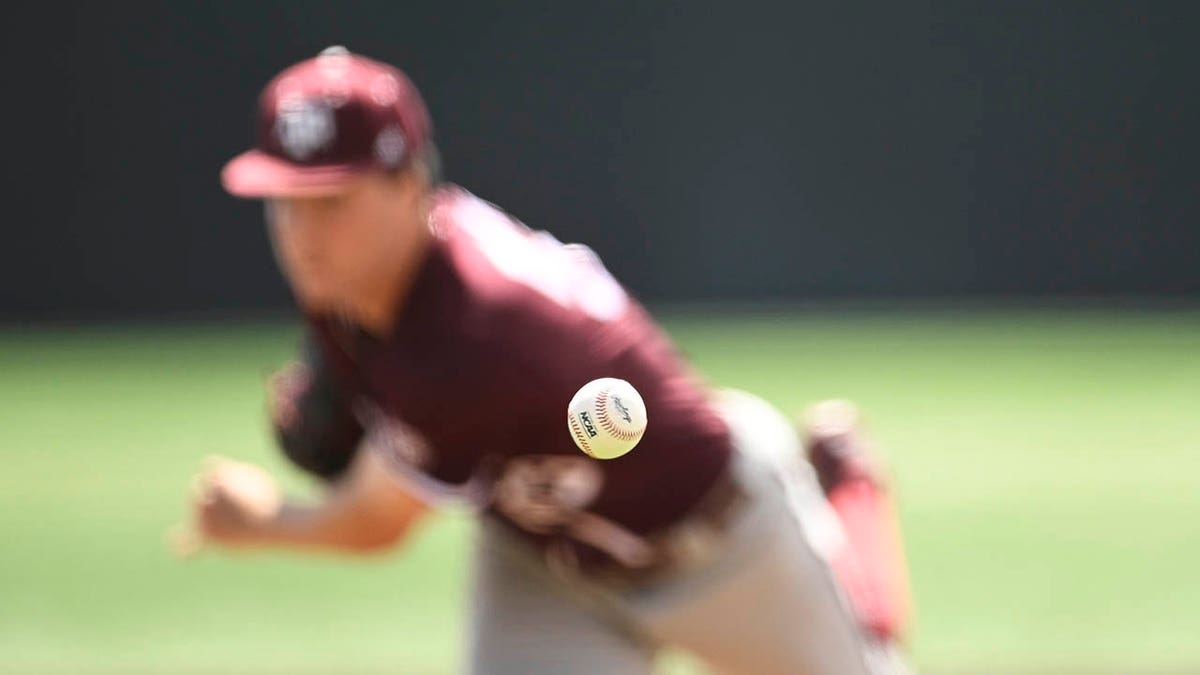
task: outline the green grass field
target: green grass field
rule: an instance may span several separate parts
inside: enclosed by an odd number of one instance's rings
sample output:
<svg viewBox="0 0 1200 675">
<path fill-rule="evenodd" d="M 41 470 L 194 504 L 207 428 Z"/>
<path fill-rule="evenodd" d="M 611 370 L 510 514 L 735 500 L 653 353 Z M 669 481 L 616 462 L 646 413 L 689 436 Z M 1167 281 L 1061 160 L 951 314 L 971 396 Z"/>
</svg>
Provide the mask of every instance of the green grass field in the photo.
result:
<svg viewBox="0 0 1200 675">
<path fill-rule="evenodd" d="M 751 389 L 788 410 L 831 395 L 860 401 L 889 455 L 897 483 L 918 607 L 912 650 L 921 669 L 936 673 L 1199 672 L 1200 652 L 1200 312 L 1033 311 L 796 313 L 792 315 L 677 316 L 666 323 L 693 360 L 714 383 Z M 299 491 L 307 485 L 275 456 L 263 419 L 262 376 L 289 356 L 295 328 L 266 324 L 0 330 L 0 673 L 453 673 L 461 662 L 468 522 L 454 514 L 431 521 L 403 553 L 365 561 L 262 555 L 174 561 L 162 547 L 162 530 L 182 517 L 190 477 L 205 454 L 218 453 L 267 463 Z"/>
</svg>

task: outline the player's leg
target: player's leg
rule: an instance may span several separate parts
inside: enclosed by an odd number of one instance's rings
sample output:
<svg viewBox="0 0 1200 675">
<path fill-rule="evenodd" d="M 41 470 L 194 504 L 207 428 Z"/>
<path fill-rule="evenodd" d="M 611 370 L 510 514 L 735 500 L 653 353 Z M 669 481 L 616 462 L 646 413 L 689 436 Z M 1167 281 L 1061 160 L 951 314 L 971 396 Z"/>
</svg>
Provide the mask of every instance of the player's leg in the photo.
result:
<svg viewBox="0 0 1200 675">
<path fill-rule="evenodd" d="M 817 474 L 822 489 L 842 526 L 846 543 L 831 555 L 832 564 L 864 629 L 883 642 L 897 640 L 903 635 L 909 602 L 908 578 L 898 523 L 883 471 L 861 426 L 857 408 L 849 402 L 833 400 L 819 403 L 808 411 L 801 424 L 806 454 Z"/>
<path fill-rule="evenodd" d="M 718 559 L 702 569 L 630 595 L 631 606 L 657 638 L 692 651 L 719 672 L 753 674 L 855 675 L 888 672 L 870 665 L 869 647 L 850 613 L 823 552 L 835 543 L 836 523 L 809 468 L 801 462 L 799 441 L 785 418 L 759 399 L 737 394 L 721 401 L 739 450 L 735 457 L 735 479 L 748 496 L 748 504 L 736 517 Z"/>
<path fill-rule="evenodd" d="M 655 649 L 617 616 L 604 613 L 610 608 L 595 606 L 554 576 L 524 542 L 516 540 L 493 523 L 483 522 L 477 537 L 472 595 L 469 671 L 472 675 L 528 675 L 532 673 L 568 673 L 584 675 L 648 675 L 652 670 Z"/>
</svg>

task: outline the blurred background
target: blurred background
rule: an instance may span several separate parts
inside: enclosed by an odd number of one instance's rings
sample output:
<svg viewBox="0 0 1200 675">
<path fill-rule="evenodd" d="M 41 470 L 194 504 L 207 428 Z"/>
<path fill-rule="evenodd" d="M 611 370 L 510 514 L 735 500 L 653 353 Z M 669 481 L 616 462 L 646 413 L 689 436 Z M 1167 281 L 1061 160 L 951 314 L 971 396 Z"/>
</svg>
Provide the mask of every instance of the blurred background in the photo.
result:
<svg viewBox="0 0 1200 675">
<path fill-rule="evenodd" d="M 590 245 L 659 317 L 712 383 L 755 390 L 789 412 L 831 395 L 859 400 L 895 474 L 916 597 L 913 659 L 927 673 L 1200 673 L 1200 264 L 1197 4 L 1188 2 L 825 3 L 759 2 L 175 2 L 33 3 L 7 8 L 4 31 L 7 231 L 0 260 L 0 673 L 454 673 L 462 663 L 468 519 L 452 513 L 430 522 L 402 554 L 365 561 L 261 555 L 170 559 L 161 532 L 184 516 L 189 479 L 207 453 L 265 462 L 298 491 L 312 489 L 275 454 L 262 410 L 263 377 L 290 357 L 299 331 L 272 261 L 257 203 L 229 199 L 216 179 L 223 162 L 252 143 L 254 98 L 279 69 L 335 43 L 399 66 L 421 87 L 433 115 L 449 178 L 541 230 Z M 663 672 L 700 672 L 678 657 Z"/>
</svg>

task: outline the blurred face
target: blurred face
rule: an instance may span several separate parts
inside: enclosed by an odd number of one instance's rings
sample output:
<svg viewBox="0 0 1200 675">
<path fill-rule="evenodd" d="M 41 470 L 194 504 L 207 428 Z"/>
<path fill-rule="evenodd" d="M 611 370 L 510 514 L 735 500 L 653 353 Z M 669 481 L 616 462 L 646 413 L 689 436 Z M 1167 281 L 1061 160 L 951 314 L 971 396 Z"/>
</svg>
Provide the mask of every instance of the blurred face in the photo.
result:
<svg viewBox="0 0 1200 675">
<path fill-rule="evenodd" d="M 408 171 L 395 176 L 372 172 L 359 177 L 343 191 L 331 196 L 274 198 L 266 202 L 267 221 L 276 258 L 300 305 L 310 312 L 346 311 L 354 314 L 363 304 L 375 301 L 401 273 L 406 260 L 405 251 L 411 248 L 425 222 L 422 207 L 423 186 L 414 172 Z"/>
</svg>

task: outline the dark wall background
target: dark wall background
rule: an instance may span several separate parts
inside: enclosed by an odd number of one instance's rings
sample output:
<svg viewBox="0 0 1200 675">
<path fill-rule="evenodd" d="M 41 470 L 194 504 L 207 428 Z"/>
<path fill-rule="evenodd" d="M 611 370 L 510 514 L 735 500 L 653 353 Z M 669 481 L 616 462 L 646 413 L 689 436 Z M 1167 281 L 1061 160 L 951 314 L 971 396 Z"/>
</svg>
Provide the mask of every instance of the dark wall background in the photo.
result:
<svg viewBox="0 0 1200 675">
<path fill-rule="evenodd" d="M 1197 294 L 1200 233 L 1196 227 L 1200 122 L 1198 3 L 1070 2 L 791 3 L 713 2 L 173 2 L 47 3 L 8 7 L 4 25 L 7 224 L 0 259 L 0 318 L 129 315 L 269 309 L 286 305 L 286 292 L 274 272 L 256 204 L 235 201 L 222 193 L 216 178 L 223 161 L 250 144 L 253 97 L 274 72 L 335 42 L 398 65 L 421 86 L 434 114 L 450 177 L 537 227 L 593 245 L 627 284 L 650 300 L 1069 294 Z"/>
</svg>

